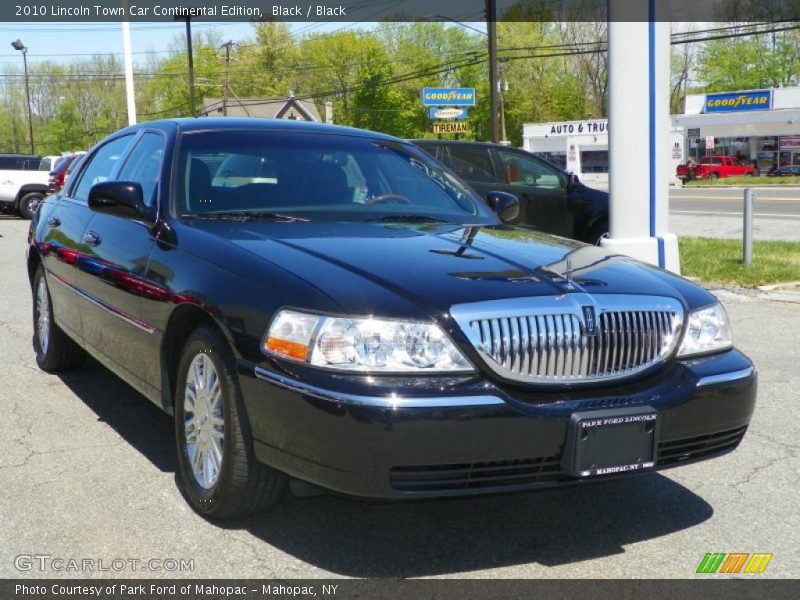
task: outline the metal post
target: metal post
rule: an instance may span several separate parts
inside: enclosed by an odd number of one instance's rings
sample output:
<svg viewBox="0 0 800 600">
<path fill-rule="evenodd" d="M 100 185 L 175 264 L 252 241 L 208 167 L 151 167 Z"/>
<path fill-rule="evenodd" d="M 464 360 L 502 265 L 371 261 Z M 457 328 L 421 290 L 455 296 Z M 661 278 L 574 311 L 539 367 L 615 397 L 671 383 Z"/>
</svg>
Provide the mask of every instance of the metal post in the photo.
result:
<svg viewBox="0 0 800 600">
<path fill-rule="evenodd" d="M 130 21 L 124 20 L 121 25 L 122 29 L 125 77 L 126 93 L 126 100 L 128 119 L 128 124 L 133 125 L 137 123 L 135 96 L 133 73 L 133 66 L 130 31 Z M 123 5 L 126 9 L 124 13 L 128 13 L 127 4 L 127 0 L 124 0 Z"/>
<path fill-rule="evenodd" d="M 743 263 L 746 265 L 751 265 L 753 256 L 753 213 L 755 194 L 751 188 L 744 189 L 743 232 Z"/>
<path fill-rule="evenodd" d="M 491 120 L 492 142 L 496 143 L 500 141 L 499 130 L 498 70 L 497 57 L 496 22 L 496 0 L 486 0 L 486 15 L 488 39 L 489 81 L 491 113 Z"/>
</svg>

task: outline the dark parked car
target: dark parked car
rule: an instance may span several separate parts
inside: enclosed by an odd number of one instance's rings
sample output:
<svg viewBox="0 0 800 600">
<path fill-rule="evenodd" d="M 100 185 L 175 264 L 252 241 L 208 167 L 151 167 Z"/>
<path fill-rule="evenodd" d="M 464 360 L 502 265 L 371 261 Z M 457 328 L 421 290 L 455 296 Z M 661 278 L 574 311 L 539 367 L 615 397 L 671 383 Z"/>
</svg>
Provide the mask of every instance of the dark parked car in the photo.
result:
<svg viewBox="0 0 800 600">
<path fill-rule="evenodd" d="M 768 172 L 766 176 L 775 177 L 793 177 L 800 176 L 800 165 L 785 165 L 776 168 Z"/>
<path fill-rule="evenodd" d="M 609 231 L 609 206 L 608 193 L 590 188 L 580 183 L 577 177 L 526 151 L 498 144 L 437 140 L 412 140 L 412 142 L 449 167 L 482 196 L 493 190 L 507 191 L 519 197 L 520 213 L 514 224 L 528 224 L 547 232 L 596 245 Z"/>
<path fill-rule="evenodd" d="M 208 118 L 145 123 L 115 133 L 90 151 L 60 194 L 49 196 L 37 212 L 30 231 L 28 266 L 33 295 L 34 348 L 40 368 L 52 372 L 80 366 L 86 351 L 174 417 L 180 487 L 192 508 L 214 519 L 247 514 L 273 503 L 287 478 L 356 496 L 402 499 L 510 491 L 596 480 L 675 466 L 727 453 L 742 441 L 754 408 L 757 378 L 751 361 L 733 347 L 727 314 L 712 294 L 682 278 L 599 248 L 502 223 L 516 216 L 517 199 L 499 191 L 484 200 L 412 144 L 384 135 L 336 126 L 288 121 Z"/>
</svg>

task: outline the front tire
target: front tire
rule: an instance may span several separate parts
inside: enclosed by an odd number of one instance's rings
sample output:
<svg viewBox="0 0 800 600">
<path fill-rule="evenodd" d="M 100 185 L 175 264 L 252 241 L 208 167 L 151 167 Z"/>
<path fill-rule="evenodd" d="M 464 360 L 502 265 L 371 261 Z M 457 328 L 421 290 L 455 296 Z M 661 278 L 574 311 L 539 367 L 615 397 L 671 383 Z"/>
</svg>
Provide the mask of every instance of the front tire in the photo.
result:
<svg viewBox="0 0 800 600">
<path fill-rule="evenodd" d="M 234 358 L 224 339 L 210 326 L 202 326 L 193 332 L 185 345 L 178 367 L 175 400 L 175 428 L 177 445 L 179 486 L 188 503 L 201 515 L 214 519 L 226 519 L 242 517 L 259 512 L 277 501 L 285 485 L 286 477 L 256 461 L 250 427 L 237 379 Z"/>
<path fill-rule="evenodd" d="M 585 242 L 596 246 L 600 246 L 602 239 L 609 237 L 609 228 L 608 223 L 603 222 L 593 227 L 586 236 Z"/>
<path fill-rule="evenodd" d="M 25 195 L 20 199 L 19 206 L 19 212 L 22 218 L 27 220 L 31 220 L 38 207 L 44 199 L 44 195 L 39 192 L 32 192 Z"/>
<path fill-rule="evenodd" d="M 86 355 L 83 349 L 63 332 L 54 321 L 52 304 L 43 267 L 39 265 L 34 276 L 33 291 L 33 325 L 34 329 L 33 344 L 36 355 L 37 364 L 43 370 L 49 372 L 56 372 L 74 369 L 80 367 L 85 360 Z"/>
</svg>

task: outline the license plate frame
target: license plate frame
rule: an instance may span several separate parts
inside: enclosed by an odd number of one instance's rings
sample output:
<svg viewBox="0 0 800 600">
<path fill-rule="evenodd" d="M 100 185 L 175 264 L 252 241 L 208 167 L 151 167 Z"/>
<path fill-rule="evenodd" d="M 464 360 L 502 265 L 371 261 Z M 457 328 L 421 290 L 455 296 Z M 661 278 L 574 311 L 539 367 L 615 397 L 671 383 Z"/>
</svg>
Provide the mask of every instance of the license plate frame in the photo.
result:
<svg viewBox="0 0 800 600">
<path fill-rule="evenodd" d="M 654 468 L 661 419 L 658 412 L 650 406 L 638 406 L 618 409 L 578 412 L 572 414 L 568 426 L 563 463 L 564 470 L 572 476 L 581 479 L 646 471 Z"/>
</svg>

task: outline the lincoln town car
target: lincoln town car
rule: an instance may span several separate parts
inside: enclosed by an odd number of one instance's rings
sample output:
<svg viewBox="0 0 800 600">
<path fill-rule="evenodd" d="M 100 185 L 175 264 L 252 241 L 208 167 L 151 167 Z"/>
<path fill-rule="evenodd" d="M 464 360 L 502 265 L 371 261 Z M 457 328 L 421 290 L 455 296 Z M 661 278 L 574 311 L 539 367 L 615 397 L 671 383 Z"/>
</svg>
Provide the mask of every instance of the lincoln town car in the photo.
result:
<svg viewBox="0 0 800 600">
<path fill-rule="evenodd" d="M 594 246 L 512 224 L 519 212 L 518 198 L 500 190 L 480 197 L 445 166 L 406 141 L 369 131 L 295 121 L 203 118 L 142 123 L 115 133 L 91 149 L 61 191 L 42 202 L 31 224 L 27 260 L 33 300 L 34 347 L 37 364 L 48 373 L 79 368 L 88 354 L 174 418 L 178 483 L 189 505 L 208 518 L 221 519 L 248 515 L 273 505 L 286 486 L 380 499 L 411 499 L 518 491 L 576 485 L 651 472 L 716 457 L 738 447 L 754 411 L 757 375 L 750 360 L 734 347 L 730 322 L 722 305 L 707 290 L 676 275 Z"/>
</svg>

